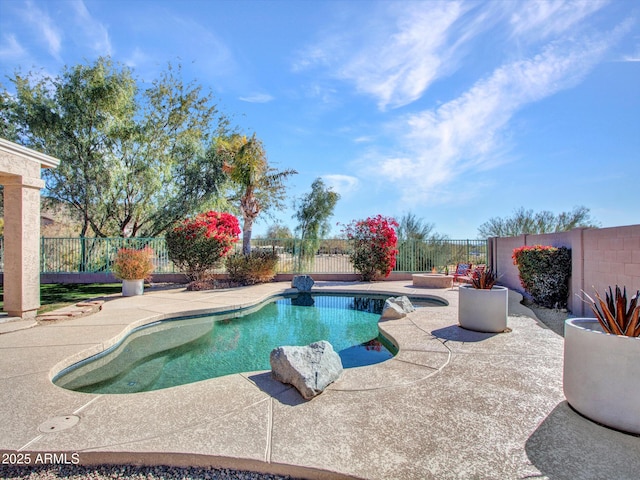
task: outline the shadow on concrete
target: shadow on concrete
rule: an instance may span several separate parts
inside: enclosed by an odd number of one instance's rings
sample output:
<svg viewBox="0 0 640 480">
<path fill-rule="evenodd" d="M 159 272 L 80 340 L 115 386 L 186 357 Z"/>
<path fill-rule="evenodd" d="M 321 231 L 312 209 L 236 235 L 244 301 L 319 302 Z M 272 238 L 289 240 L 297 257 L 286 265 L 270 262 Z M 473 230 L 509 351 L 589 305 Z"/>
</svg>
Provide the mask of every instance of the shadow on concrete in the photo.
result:
<svg viewBox="0 0 640 480">
<path fill-rule="evenodd" d="M 431 334 L 440 339 L 449 340 L 460 342 L 479 342 L 497 335 L 497 333 L 487 333 L 474 331 L 465 329 L 457 325 L 450 325 L 450 326 L 434 330 L 431 331 Z"/>
<path fill-rule="evenodd" d="M 551 480 L 600 479 L 635 480 L 639 478 L 640 466 L 640 437 L 616 431 L 596 424 L 578 414 L 564 401 L 557 405 L 526 441 L 525 450 L 530 462 L 537 467 L 539 471 Z"/>
<path fill-rule="evenodd" d="M 271 372 L 257 374 L 246 377 L 251 381 L 262 391 L 282 404 L 290 406 L 296 406 L 307 402 L 297 390 L 294 386 L 284 384 L 272 378 Z"/>
</svg>

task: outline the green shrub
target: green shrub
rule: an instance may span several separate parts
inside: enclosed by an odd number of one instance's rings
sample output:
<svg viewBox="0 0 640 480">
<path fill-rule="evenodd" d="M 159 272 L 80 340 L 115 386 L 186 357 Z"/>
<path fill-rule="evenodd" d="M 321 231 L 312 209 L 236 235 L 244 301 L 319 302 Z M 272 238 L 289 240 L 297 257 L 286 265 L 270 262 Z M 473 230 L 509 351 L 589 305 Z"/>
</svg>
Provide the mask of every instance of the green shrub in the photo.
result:
<svg viewBox="0 0 640 480">
<path fill-rule="evenodd" d="M 271 251 L 253 250 L 249 255 L 239 254 L 230 255 L 226 260 L 226 268 L 230 281 L 239 283 L 243 285 L 250 285 L 269 282 L 275 277 L 278 260 L 278 255 Z"/>
<path fill-rule="evenodd" d="M 568 282 L 571 275 L 571 250 L 565 247 L 558 248 L 549 246 L 536 245 L 534 246 L 526 246 L 514 249 L 512 257 L 514 264 L 518 266 L 521 284 L 524 288 L 533 298 L 536 303 L 542 306 L 550 308 L 563 308 L 567 306 L 568 291 Z"/>
</svg>

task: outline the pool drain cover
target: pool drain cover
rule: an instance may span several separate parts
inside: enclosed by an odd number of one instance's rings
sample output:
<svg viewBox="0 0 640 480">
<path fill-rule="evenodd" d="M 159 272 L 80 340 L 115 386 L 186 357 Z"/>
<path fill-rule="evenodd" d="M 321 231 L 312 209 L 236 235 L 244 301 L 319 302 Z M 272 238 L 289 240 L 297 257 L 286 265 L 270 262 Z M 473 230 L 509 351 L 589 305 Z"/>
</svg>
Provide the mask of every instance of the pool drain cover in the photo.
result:
<svg viewBox="0 0 640 480">
<path fill-rule="evenodd" d="M 79 422 L 80 418 L 75 415 L 65 415 L 67 416 L 54 417 L 46 421 L 39 426 L 38 430 L 43 433 L 50 433 L 65 430 L 70 428 L 74 426 Z"/>
</svg>

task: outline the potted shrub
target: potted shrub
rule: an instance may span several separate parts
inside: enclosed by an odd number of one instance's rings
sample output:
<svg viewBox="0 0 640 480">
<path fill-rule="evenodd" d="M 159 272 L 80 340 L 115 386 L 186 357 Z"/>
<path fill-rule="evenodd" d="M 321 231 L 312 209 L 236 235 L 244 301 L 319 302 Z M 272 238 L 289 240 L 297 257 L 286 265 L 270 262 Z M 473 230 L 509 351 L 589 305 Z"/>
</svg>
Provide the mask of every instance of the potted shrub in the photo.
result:
<svg viewBox="0 0 640 480">
<path fill-rule="evenodd" d="M 495 285 L 497 277 L 491 269 L 475 270 L 472 277 L 472 283 L 468 285 L 459 285 L 458 321 L 461 328 L 483 332 L 497 333 L 507 331 L 508 298 L 508 288 Z"/>
<path fill-rule="evenodd" d="M 626 286 L 622 291 L 617 285 L 614 293 L 610 286 L 604 301 L 596 291 L 596 300 L 585 294 L 596 318 L 573 318 L 565 321 L 564 367 L 563 386 L 566 399 L 573 408 L 583 415 L 597 422 L 610 427 L 635 434 L 640 434 L 640 376 L 638 372 L 638 365 L 640 357 L 640 318 L 639 291 L 627 302 Z"/>
<path fill-rule="evenodd" d="M 115 277 L 122 280 L 123 284 L 122 291 L 123 296 L 143 295 L 144 281 L 149 278 L 154 269 L 153 260 L 153 250 L 149 248 L 138 249 L 122 248 L 118 250 L 112 266 L 112 271 Z"/>
</svg>

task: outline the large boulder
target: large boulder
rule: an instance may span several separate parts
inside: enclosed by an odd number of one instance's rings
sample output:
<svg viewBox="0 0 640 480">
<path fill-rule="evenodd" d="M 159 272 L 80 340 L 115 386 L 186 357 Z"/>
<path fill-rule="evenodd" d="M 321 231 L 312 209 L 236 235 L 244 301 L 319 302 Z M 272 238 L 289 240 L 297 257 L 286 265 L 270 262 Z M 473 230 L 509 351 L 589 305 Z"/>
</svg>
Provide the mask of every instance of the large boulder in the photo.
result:
<svg viewBox="0 0 640 480">
<path fill-rule="evenodd" d="M 319 394 L 330 384 L 339 378 L 343 370 L 341 359 L 329 342 L 323 340 L 306 346 L 282 346 L 273 350 L 270 355 L 270 360 L 273 378 L 283 383 L 293 385 L 305 399 L 309 400 Z"/>
<path fill-rule="evenodd" d="M 399 297 L 393 297 L 386 300 L 383 309 L 381 317 L 382 320 L 387 320 L 403 318 L 409 313 L 415 311 L 415 308 L 407 296 L 401 296 Z"/>
<path fill-rule="evenodd" d="M 314 281 L 311 276 L 307 275 L 298 275 L 293 277 L 291 285 L 292 288 L 297 288 L 301 292 L 310 292 L 314 284 Z"/>
</svg>

